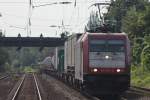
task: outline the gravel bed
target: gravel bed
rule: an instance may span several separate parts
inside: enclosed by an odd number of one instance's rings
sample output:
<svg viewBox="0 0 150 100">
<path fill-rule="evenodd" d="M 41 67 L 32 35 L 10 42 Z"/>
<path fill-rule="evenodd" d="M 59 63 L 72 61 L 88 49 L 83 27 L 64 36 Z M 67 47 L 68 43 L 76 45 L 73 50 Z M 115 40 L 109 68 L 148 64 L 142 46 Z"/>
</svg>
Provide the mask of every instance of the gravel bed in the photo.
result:
<svg viewBox="0 0 150 100">
<path fill-rule="evenodd" d="M 38 100 L 37 91 L 36 92 L 36 87 L 33 75 L 31 74 L 27 74 L 24 81 L 20 91 L 16 100 Z"/>
<path fill-rule="evenodd" d="M 40 81 L 42 86 L 45 86 L 43 87 L 45 92 L 47 96 L 45 100 L 90 100 L 87 98 L 81 94 L 79 93 L 81 92 L 76 91 L 73 89 L 72 89 L 63 83 L 52 77 L 44 74 L 40 75 L 39 76 L 39 81 Z"/>
<path fill-rule="evenodd" d="M 130 92 L 126 92 L 123 97 L 126 98 L 122 100 L 150 100 L 150 96 L 144 95 L 139 94 Z"/>
<path fill-rule="evenodd" d="M 6 100 L 6 99 L 13 88 L 18 80 L 18 77 L 13 75 L 10 76 L 4 79 L 0 80 L 0 100 Z"/>
</svg>

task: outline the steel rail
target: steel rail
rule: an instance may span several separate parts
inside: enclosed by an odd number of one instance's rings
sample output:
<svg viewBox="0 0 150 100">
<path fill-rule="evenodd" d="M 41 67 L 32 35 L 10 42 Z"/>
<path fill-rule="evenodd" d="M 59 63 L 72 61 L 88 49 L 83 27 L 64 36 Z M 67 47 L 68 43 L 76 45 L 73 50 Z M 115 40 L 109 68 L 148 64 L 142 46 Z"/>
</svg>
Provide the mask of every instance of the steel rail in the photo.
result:
<svg viewBox="0 0 150 100">
<path fill-rule="evenodd" d="M 26 75 L 24 75 L 22 80 L 19 85 L 12 99 L 10 100 L 15 100 L 19 92 L 19 90 L 20 90 L 23 83 Z"/>
<path fill-rule="evenodd" d="M 140 98 L 137 96 L 141 96 L 148 97 L 150 96 L 150 89 L 148 89 L 140 87 L 135 86 L 131 86 L 129 90 L 125 92 L 127 93 L 123 94 L 121 100 L 127 100 L 131 97 L 130 96 L 128 98 L 128 94 L 129 96 L 131 94 L 132 96 L 135 95 L 135 97 Z M 144 100 L 150 100 L 148 99 L 141 99 Z"/>
<path fill-rule="evenodd" d="M 39 88 L 37 80 L 34 74 L 33 74 L 36 86 L 36 88 L 38 92 L 38 96 L 39 100 L 42 100 L 41 94 Z"/>
<path fill-rule="evenodd" d="M 127 98 L 123 97 L 121 97 L 121 100 L 127 100 Z"/>
<path fill-rule="evenodd" d="M 133 88 L 145 91 L 149 91 L 150 93 L 150 87 L 149 89 L 141 87 L 134 86 L 130 87 Z"/>
</svg>

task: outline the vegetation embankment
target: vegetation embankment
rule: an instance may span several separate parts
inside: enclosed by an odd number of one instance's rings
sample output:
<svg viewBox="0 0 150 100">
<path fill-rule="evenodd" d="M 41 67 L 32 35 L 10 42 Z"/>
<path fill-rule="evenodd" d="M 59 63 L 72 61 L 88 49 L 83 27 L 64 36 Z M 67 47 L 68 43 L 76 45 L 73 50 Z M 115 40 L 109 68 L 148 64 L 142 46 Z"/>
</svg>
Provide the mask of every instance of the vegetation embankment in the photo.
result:
<svg viewBox="0 0 150 100">
<path fill-rule="evenodd" d="M 133 86 L 137 86 L 146 88 L 150 88 L 150 71 L 146 70 L 142 70 L 144 69 L 141 67 L 134 67 L 136 66 L 132 67 L 132 73 L 131 77 L 132 81 L 131 79 L 131 83 Z"/>
</svg>

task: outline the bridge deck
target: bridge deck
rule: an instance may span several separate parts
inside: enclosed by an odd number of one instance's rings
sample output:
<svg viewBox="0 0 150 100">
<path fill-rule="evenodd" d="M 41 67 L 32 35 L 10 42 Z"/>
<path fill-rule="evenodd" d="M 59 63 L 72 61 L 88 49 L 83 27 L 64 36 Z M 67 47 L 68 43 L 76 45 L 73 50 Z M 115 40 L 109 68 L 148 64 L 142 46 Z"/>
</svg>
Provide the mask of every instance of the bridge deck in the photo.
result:
<svg viewBox="0 0 150 100">
<path fill-rule="evenodd" d="M 63 46 L 65 41 L 65 40 L 64 38 L 48 37 L 0 37 L 0 46 L 4 46 L 6 47 L 10 46 L 9 47 L 13 46 L 20 47 L 50 47 Z"/>
</svg>

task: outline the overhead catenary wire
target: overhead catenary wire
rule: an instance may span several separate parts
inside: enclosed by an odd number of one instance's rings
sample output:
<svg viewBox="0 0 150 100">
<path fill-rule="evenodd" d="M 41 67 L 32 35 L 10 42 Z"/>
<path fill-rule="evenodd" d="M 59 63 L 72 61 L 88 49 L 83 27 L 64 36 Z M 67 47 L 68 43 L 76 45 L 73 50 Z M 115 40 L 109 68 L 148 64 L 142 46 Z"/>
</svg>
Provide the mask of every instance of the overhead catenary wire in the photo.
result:
<svg viewBox="0 0 150 100">
<path fill-rule="evenodd" d="M 74 29 L 75 27 L 73 26 L 81 27 L 84 25 L 79 25 L 83 23 L 84 24 L 87 20 L 86 18 L 83 22 L 83 19 L 80 18 L 80 13 L 79 12 L 82 8 L 79 7 L 78 9 L 78 13 L 77 11 L 76 13 L 74 9 L 77 9 L 77 6 L 82 3 L 83 4 L 85 4 L 85 1 L 89 3 L 87 4 L 92 3 L 93 0 L 91 1 L 86 0 L 82 1 L 78 0 L 70 0 L 75 2 L 72 4 L 72 8 L 73 6 L 74 8 L 71 13 L 71 15 L 69 19 L 69 22 L 68 22 L 71 28 L 71 25 Z M 36 18 L 32 17 L 32 20 L 31 22 L 31 18 L 30 16 L 30 21 L 27 19 L 27 24 L 31 24 L 30 25 L 34 23 L 30 23 L 33 21 L 33 20 L 41 22 L 43 22 L 44 25 L 45 24 L 47 23 L 44 23 L 45 20 L 45 22 L 50 21 L 54 20 L 52 19 L 48 19 Z M 45 1 L 41 2 L 43 1 L 34 1 L 36 0 L 32 1 L 32 6 L 31 7 L 35 7 L 33 6 L 36 5 L 37 5 L 41 3 L 42 4 L 49 3 L 53 3 L 53 1 L 43 2 Z M 8 4 L 14 5 L 13 4 L 15 5 L 18 4 L 29 4 L 29 2 L 10 2 L 8 3 L 6 2 L 1 3 L 5 5 Z M 21 15 L 16 15 L 16 17 L 21 19 L 22 18 L 23 20 L 24 17 L 19 16 Z M 64 26 L 66 23 L 66 20 L 64 20 L 64 24 L 65 22 Z M 36 27 L 36 25 L 32 25 L 32 27 Z M 46 26 L 41 26 L 41 28 L 45 27 Z M 33 11 L 32 12 L 31 15 L 32 16 Z M 66 12 L 64 11 L 63 11 L 64 13 Z M 76 20 L 76 21 L 73 20 L 77 19 Z M 32 10 L 34 9 L 32 8 Z M 75 15 L 75 19 L 74 17 Z M 66 26 L 65 27 L 66 29 Z"/>
<path fill-rule="evenodd" d="M 82 1 L 85 3 L 81 4 L 79 4 L 76 6 L 77 14 L 77 19 L 76 17 L 77 20 L 73 28 L 78 28 L 84 26 L 82 25 L 85 21 L 85 20 L 81 22 L 80 18 L 81 14 L 80 16 L 81 12 L 79 12 L 83 10 L 83 7 L 82 10 L 80 6 L 84 5 L 83 4 L 86 5 L 87 5 L 88 0 L 87 2 L 87 0 Z M 85 11 L 85 8 L 84 9 Z M 85 16 L 86 16 L 86 15 L 85 14 Z M 87 20 L 87 19 L 86 18 L 86 20 Z M 72 30 L 73 30 L 73 29 L 72 28 Z"/>
<path fill-rule="evenodd" d="M 45 19 L 36 17 L 32 17 L 32 20 L 36 20 L 42 22 L 53 21 L 57 21 L 54 19 Z M 6 15 L 4 16 L 9 16 L 23 19 L 26 18 L 26 17 L 18 15 L 11 14 L 7 13 L 3 13 Z M 46 25 L 37 25 L 33 24 L 32 26 L 45 27 L 49 27 L 50 25 L 46 23 L 44 24 Z M 79 24 L 75 26 L 78 26 L 80 24 L 81 24 L 87 20 L 86 18 L 85 20 L 79 23 L 77 23 Z M 7 24 L 9 26 L 11 26 L 11 24 L 6 22 L 4 23 Z M 63 26 L 66 26 L 68 27 L 69 25 L 71 28 L 70 24 L 66 25 Z M 13 25 L 16 26 L 25 26 L 23 25 Z M 72 20 L 75 19 L 77 18 L 72 18 Z M 60 26 L 59 24 L 58 26 Z M 80 21 L 80 18 L 79 19 Z M 4 21 L 4 20 L 3 19 L 3 21 Z M 59 21 L 59 20 L 58 19 L 58 21 Z"/>
<path fill-rule="evenodd" d="M 9 4 L 22 4 L 23 3 L 24 4 L 28 4 L 28 2 L 3 2 L 1 1 L 0 3 L 6 4 L 4 3 Z M 35 3 L 54 3 L 54 1 L 43 2 L 37 1 L 32 2 Z M 76 3 L 83 3 L 83 1 L 76 1 Z"/>
<path fill-rule="evenodd" d="M 25 19 L 27 17 L 25 16 L 18 15 L 14 14 L 5 12 L 3 12 L 3 15 L 6 16 L 14 17 L 22 19 Z M 32 20 L 41 21 L 45 22 L 46 20 L 46 22 L 49 21 L 56 21 L 56 19 L 49 19 L 37 17 L 32 17 Z M 57 20 L 58 22 L 58 19 Z"/>
</svg>

